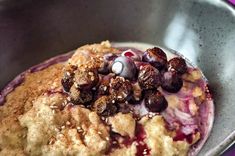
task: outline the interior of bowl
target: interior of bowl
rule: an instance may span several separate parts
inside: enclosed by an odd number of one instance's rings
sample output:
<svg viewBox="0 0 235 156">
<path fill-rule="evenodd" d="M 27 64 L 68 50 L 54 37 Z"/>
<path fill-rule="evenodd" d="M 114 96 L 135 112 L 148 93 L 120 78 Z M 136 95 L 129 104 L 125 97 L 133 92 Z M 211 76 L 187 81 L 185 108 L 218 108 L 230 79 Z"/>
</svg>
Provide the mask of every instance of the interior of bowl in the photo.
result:
<svg viewBox="0 0 235 156">
<path fill-rule="evenodd" d="M 1 1 L 0 18 L 0 69 L 1 75 L 0 84 L 0 88 L 2 88 L 19 73 L 40 62 L 55 55 L 72 50 L 84 44 L 98 42 L 108 39 L 112 41 L 134 41 L 157 44 L 162 47 L 174 49 L 185 56 L 201 69 L 208 79 L 215 101 L 215 120 L 213 129 L 211 135 L 206 144 L 199 155 L 204 155 L 209 150 L 213 148 L 234 130 L 235 120 L 233 116 L 235 109 L 230 109 L 235 107 L 233 95 L 235 91 L 235 72 L 234 68 L 235 64 L 234 46 L 235 40 L 235 10 L 224 1 L 216 0 L 151 0 L 147 2 L 139 0 L 134 3 L 124 0 L 116 1 L 112 0 L 108 1 L 104 0 L 96 1 L 89 0 L 85 1 L 75 0 L 68 1 L 64 0 L 51 1 L 43 0 L 39 1 L 33 0 L 25 0 L 19 3 L 14 0 L 5 0 Z"/>
</svg>

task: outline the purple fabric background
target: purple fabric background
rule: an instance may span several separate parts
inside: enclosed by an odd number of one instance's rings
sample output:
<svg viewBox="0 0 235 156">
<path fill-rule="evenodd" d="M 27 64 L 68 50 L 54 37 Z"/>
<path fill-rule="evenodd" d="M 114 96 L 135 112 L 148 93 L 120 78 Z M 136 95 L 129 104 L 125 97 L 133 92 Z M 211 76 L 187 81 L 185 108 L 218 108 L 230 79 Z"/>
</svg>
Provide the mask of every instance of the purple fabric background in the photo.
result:
<svg viewBox="0 0 235 156">
<path fill-rule="evenodd" d="M 228 2 L 233 3 L 231 4 L 235 5 L 235 0 L 228 0 Z"/>
<path fill-rule="evenodd" d="M 223 156 L 235 156 L 235 144 L 233 144 L 226 152 L 221 155 Z"/>
</svg>

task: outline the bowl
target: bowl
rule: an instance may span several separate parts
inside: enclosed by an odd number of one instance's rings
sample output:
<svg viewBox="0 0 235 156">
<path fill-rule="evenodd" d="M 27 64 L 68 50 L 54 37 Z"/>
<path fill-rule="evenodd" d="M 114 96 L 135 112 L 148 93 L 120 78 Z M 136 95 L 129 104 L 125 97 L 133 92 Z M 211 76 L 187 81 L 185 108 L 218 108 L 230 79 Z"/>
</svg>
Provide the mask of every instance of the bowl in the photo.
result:
<svg viewBox="0 0 235 156">
<path fill-rule="evenodd" d="M 233 94 L 235 91 L 235 55 L 234 51 L 235 35 L 235 9 L 224 1 L 218 0 L 177 0 L 173 1 L 169 0 L 131 1 L 122 0 L 118 1 L 111 0 L 91 1 L 74 0 L 68 1 L 63 0 L 49 1 L 23 0 L 19 2 L 15 0 L 4 0 L 0 2 L 0 65 L 1 78 L 0 81 L 0 88 L 2 88 L 17 75 L 21 72 L 36 64 L 53 56 L 67 52 L 87 43 L 99 42 L 108 39 L 111 41 L 120 41 L 124 42 L 131 41 L 143 42 L 160 45 L 162 47 L 174 49 L 182 54 L 186 57 L 194 64 L 201 68 L 208 80 L 212 91 L 215 104 L 215 120 L 211 135 L 199 155 L 212 154 L 215 148 L 218 152 L 234 138 L 234 134 L 227 138 L 234 130 L 235 120 L 233 116 L 235 113 L 235 104 Z M 222 146 L 216 147 L 220 142 Z"/>
</svg>

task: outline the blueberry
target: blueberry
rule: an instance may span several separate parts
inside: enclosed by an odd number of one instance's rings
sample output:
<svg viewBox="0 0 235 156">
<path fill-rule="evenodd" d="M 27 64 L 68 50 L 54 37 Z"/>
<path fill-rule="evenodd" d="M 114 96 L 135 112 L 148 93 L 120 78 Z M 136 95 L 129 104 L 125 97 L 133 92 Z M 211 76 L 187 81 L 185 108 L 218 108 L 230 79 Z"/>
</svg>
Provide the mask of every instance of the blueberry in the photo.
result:
<svg viewBox="0 0 235 156">
<path fill-rule="evenodd" d="M 103 76 L 101 80 L 100 79 L 100 83 L 98 89 L 98 95 L 108 95 L 109 93 L 109 87 L 110 81 L 113 76 L 113 75 L 110 74 L 108 75 Z"/>
<path fill-rule="evenodd" d="M 123 56 L 131 58 L 132 60 L 139 61 L 141 60 L 141 57 L 136 53 L 130 49 L 127 50 L 122 52 L 121 56 Z"/>
<path fill-rule="evenodd" d="M 119 76 L 121 76 L 128 79 L 133 80 L 135 77 L 137 71 L 134 61 L 131 59 L 130 58 L 121 56 L 121 57 L 116 58 L 113 63 L 112 66 L 112 72 Z"/>
<path fill-rule="evenodd" d="M 70 90 L 70 94 L 69 95 L 71 99 L 71 101 L 75 104 L 86 104 L 92 101 L 93 97 L 93 95 L 91 91 L 88 91 L 80 90 L 73 85 Z"/>
<path fill-rule="evenodd" d="M 154 89 L 160 86 L 160 74 L 158 70 L 159 69 L 157 69 L 150 65 L 143 65 L 145 66 L 141 66 L 140 69 L 138 76 L 138 80 L 139 84 L 140 85 L 142 89 L 146 90 L 150 89 Z"/>
<path fill-rule="evenodd" d="M 116 101 L 121 102 L 125 102 L 125 100 L 128 100 L 132 93 L 132 86 L 130 82 L 131 81 L 125 80 L 125 78 L 117 76 L 116 78 L 112 78 L 110 82 L 110 84 L 109 93 L 114 96 Z"/>
<path fill-rule="evenodd" d="M 179 74 L 175 73 L 177 72 L 171 71 L 167 71 L 169 72 L 166 72 L 162 75 L 161 80 L 161 87 L 165 90 L 171 93 L 175 93 L 179 91 L 181 88 L 183 84 L 183 81 Z"/>
<path fill-rule="evenodd" d="M 96 112 L 98 114 L 104 116 L 110 116 L 115 114 L 116 112 L 117 114 L 118 109 L 115 103 L 113 103 L 109 96 L 103 96 L 99 98 L 95 101 L 95 102 L 93 106 L 93 108 Z"/>
<path fill-rule="evenodd" d="M 115 55 L 117 54 L 111 53 L 106 53 L 108 54 L 104 54 L 103 59 L 104 57 L 104 60 L 108 61 L 112 61 L 119 56 Z"/>
<path fill-rule="evenodd" d="M 109 68 L 110 66 L 108 61 L 103 61 L 98 69 L 98 73 L 103 74 L 108 74 L 110 70 Z"/>
<path fill-rule="evenodd" d="M 174 57 L 176 58 L 171 58 L 173 59 L 169 60 L 168 65 L 168 70 L 171 71 L 175 71 L 179 74 L 183 74 L 187 72 L 187 67 L 186 63 L 184 59 L 180 57 Z"/>
<path fill-rule="evenodd" d="M 132 85 L 133 91 L 133 93 L 131 97 L 128 102 L 131 104 L 136 104 L 141 102 L 139 101 L 141 101 L 143 96 L 142 95 L 142 90 L 138 82 L 137 82 Z"/>
<path fill-rule="evenodd" d="M 79 69 L 75 71 L 74 80 L 75 82 L 73 83 L 77 86 L 76 87 L 82 90 L 88 90 L 95 86 L 99 81 L 99 77 L 98 72 L 94 69 L 79 68 Z"/>
<path fill-rule="evenodd" d="M 142 66 L 149 65 L 149 63 L 148 62 L 136 61 L 135 60 L 135 64 L 137 68 L 137 70 L 140 70 L 141 65 Z"/>
<path fill-rule="evenodd" d="M 118 111 L 123 113 L 124 114 L 130 113 L 131 109 L 129 104 L 123 103 L 118 103 Z"/>
<path fill-rule="evenodd" d="M 61 79 L 61 83 L 64 89 L 64 91 L 69 92 L 69 91 L 72 86 L 74 82 L 73 81 L 74 74 L 72 73 L 67 72 L 63 75 L 65 76 Z"/>
<path fill-rule="evenodd" d="M 77 66 L 70 65 L 65 67 L 65 71 L 62 80 L 61 78 L 61 83 L 63 87 L 64 91 L 69 92 L 69 91 L 72 86 L 74 82 L 74 72 L 77 68 Z"/>
<path fill-rule="evenodd" d="M 165 110 L 167 108 L 168 104 L 168 103 L 163 95 L 157 90 L 155 91 L 148 91 L 145 96 L 145 105 L 147 109 L 151 112 L 161 112 Z"/>
<path fill-rule="evenodd" d="M 146 52 L 145 51 L 142 59 L 144 62 L 148 62 L 153 66 L 159 70 L 161 70 L 166 67 L 167 63 L 167 57 L 165 53 L 162 49 L 155 47 L 151 49 L 147 49 Z"/>
</svg>

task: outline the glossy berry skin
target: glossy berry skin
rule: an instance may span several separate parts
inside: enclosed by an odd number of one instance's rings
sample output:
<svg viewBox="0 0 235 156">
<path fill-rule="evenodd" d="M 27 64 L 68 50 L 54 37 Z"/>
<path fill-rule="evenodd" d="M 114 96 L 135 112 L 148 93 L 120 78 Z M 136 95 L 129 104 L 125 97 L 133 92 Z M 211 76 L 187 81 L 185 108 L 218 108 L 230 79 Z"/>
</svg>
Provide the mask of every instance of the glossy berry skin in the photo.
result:
<svg viewBox="0 0 235 156">
<path fill-rule="evenodd" d="M 155 89 L 160 86 L 160 73 L 157 69 L 150 65 L 143 65 L 145 66 L 141 66 L 140 69 L 138 76 L 138 82 L 142 89 L 146 90 L 151 89 Z"/>
<path fill-rule="evenodd" d="M 112 72 L 119 76 L 126 78 L 130 80 L 136 79 L 135 78 L 135 74 L 136 76 L 137 69 L 133 60 L 127 57 L 122 56 L 117 58 L 116 58 L 113 63 L 112 66 Z"/>
<path fill-rule="evenodd" d="M 147 49 L 142 58 L 142 59 L 144 62 L 148 62 L 153 66 L 159 70 L 161 70 L 165 68 L 167 64 L 167 57 L 164 51 L 161 49 L 157 47 L 155 47 L 151 49 Z"/>
<path fill-rule="evenodd" d="M 179 74 L 183 74 L 187 72 L 187 65 L 184 59 L 180 57 L 175 57 L 168 61 L 168 70 L 171 71 L 175 71 Z"/>
<path fill-rule="evenodd" d="M 99 98 L 95 101 L 95 102 L 93 106 L 93 108 L 96 112 L 98 114 L 104 116 L 110 116 L 115 114 L 116 112 L 117 114 L 118 109 L 115 103 L 113 103 L 109 96 L 103 96 Z"/>
<path fill-rule="evenodd" d="M 157 90 L 155 91 L 150 91 L 146 93 L 145 98 L 145 105 L 147 109 L 151 112 L 161 112 L 165 110 L 167 108 L 168 104 L 168 103 L 163 95 Z"/>
<path fill-rule="evenodd" d="M 176 93 L 182 88 L 183 82 L 183 81 L 180 75 L 175 72 L 170 71 L 163 73 L 163 74 L 161 78 L 161 87 L 168 92 L 172 93 Z"/>
</svg>

